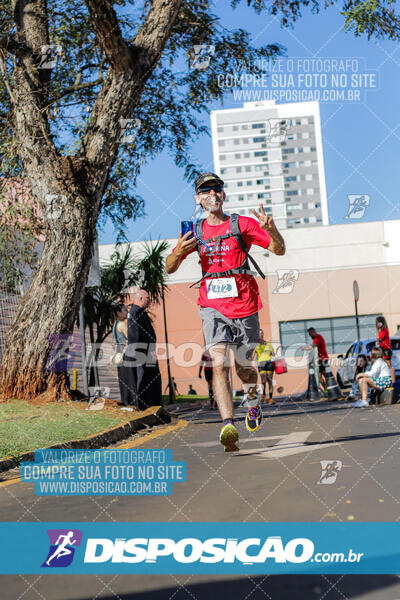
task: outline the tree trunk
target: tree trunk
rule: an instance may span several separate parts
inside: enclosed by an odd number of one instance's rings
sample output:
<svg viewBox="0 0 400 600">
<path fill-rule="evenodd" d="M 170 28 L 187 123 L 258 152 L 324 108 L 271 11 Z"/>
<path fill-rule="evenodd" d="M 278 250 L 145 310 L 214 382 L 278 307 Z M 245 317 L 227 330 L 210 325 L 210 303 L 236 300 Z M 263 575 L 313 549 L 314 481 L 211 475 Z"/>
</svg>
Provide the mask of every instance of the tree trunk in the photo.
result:
<svg viewBox="0 0 400 600">
<path fill-rule="evenodd" d="M 49 217 L 42 257 L 38 270 L 30 286 L 21 300 L 15 322 L 8 332 L 5 346 L 0 374 L 0 397 L 29 399 L 47 390 L 49 399 L 69 398 L 66 372 L 50 372 L 46 368 L 51 348 L 51 336 L 72 333 L 76 317 L 83 294 L 91 259 L 99 202 L 95 209 L 93 199 L 70 193 L 67 197 L 65 187 L 60 187 L 55 176 L 52 181 L 42 181 L 41 185 L 46 185 L 53 195 L 56 188 L 66 199 L 65 204 L 54 205 Z M 69 190 L 79 187 L 71 185 L 74 176 L 70 172 L 69 183 Z"/>
</svg>

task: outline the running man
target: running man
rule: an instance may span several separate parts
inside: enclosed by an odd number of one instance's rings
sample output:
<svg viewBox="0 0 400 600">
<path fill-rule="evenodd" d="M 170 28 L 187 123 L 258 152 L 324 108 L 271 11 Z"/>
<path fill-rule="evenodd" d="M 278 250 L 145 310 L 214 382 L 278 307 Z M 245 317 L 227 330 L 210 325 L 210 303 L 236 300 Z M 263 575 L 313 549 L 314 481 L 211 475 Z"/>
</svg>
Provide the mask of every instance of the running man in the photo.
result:
<svg viewBox="0 0 400 600">
<path fill-rule="evenodd" d="M 60 558 L 66 555 L 71 554 L 71 549 L 67 548 L 68 545 L 74 545 L 76 542 L 76 540 L 72 539 L 74 534 L 73 531 L 69 531 L 68 534 L 64 535 L 61 534 L 58 538 L 56 542 L 57 547 L 55 551 L 51 557 L 46 561 L 46 565 L 50 566 L 50 562 L 55 558 Z"/>
<path fill-rule="evenodd" d="M 274 351 L 272 345 L 264 339 L 264 332 L 260 328 L 258 344 L 255 349 L 256 361 L 257 367 L 260 375 L 263 391 L 262 402 L 265 402 L 266 398 L 266 384 L 268 381 L 269 395 L 269 404 L 274 404 L 273 395 L 273 379 L 274 365 L 273 361 Z"/>
<path fill-rule="evenodd" d="M 237 451 L 239 435 L 234 423 L 234 413 L 232 392 L 227 375 L 230 347 L 234 349 L 236 373 L 242 382 L 248 408 L 245 425 L 250 432 L 256 431 L 261 426 L 262 414 L 257 387 L 258 372 L 252 365 L 252 357 L 258 340 L 259 326 L 258 311 L 263 307 L 254 274 L 250 271 L 248 249 L 255 244 L 278 255 L 285 254 L 285 244 L 271 216 L 267 216 L 261 204 L 259 213 L 252 211 L 256 219 L 234 215 L 230 217 L 222 212 L 225 196 L 223 180 L 216 174 L 207 172 L 200 175 L 195 182 L 196 201 L 205 210 L 206 220 L 195 224 L 196 236 L 189 240 L 190 232 L 180 235 L 176 246 L 165 262 L 167 273 L 174 273 L 189 254 L 197 249 L 200 255 L 203 276 L 201 281 L 198 303 L 200 307 L 199 313 L 202 320 L 205 344 L 211 355 L 213 367 L 213 390 L 223 423 L 220 435 L 220 441 L 226 451 Z M 262 273 L 251 257 L 251 261 L 257 270 Z"/>
</svg>

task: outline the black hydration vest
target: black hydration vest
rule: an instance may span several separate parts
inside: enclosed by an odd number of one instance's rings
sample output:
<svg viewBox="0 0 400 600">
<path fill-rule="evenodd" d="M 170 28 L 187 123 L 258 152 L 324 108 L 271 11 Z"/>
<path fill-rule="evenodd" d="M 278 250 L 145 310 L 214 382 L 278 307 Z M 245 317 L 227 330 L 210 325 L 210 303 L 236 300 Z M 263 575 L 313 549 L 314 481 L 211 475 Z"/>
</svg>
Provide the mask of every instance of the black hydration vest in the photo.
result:
<svg viewBox="0 0 400 600">
<path fill-rule="evenodd" d="M 256 262 L 249 253 L 246 244 L 239 227 L 239 216 L 236 212 L 230 215 L 230 232 L 216 237 L 203 240 L 202 235 L 202 230 L 204 219 L 200 220 L 196 223 L 196 229 L 197 251 L 200 258 L 201 258 L 201 252 L 202 240 L 205 244 L 215 240 L 215 243 L 211 253 L 209 255 L 211 258 L 221 241 L 230 237 L 234 237 L 242 251 L 247 255 L 241 266 L 224 271 L 209 273 L 206 271 L 202 271 L 202 278 L 189 287 L 192 287 L 201 281 L 206 278 L 213 278 L 224 277 L 237 274 L 245 274 L 255 276 L 258 274 L 265 280 L 265 275 Z M 249 265 L 249 259 L 257 272 L 251 271 Z"/>
</svg>

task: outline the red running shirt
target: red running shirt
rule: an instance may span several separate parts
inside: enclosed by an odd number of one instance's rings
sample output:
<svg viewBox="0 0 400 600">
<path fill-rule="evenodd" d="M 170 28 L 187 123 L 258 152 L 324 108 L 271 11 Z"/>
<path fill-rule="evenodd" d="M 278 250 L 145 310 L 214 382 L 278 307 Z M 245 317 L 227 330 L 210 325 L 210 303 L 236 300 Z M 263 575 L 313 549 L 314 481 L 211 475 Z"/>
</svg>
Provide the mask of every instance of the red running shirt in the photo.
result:
<svg viewBox="0 0 400 600">
<path fill-rule="evenodd" d="M 392 349 L 391 348 L 391 343 L 389 335 L 388 328 L 384 327 L 379 330 L 378 338 L 380 347 L 384 350 Z"/>
<path fill-rule="evenodd" d="M 316 345 L 318 349 L 318 355 L 320 360 L 328 359 L 328 355 L 325 341 L 322 335 L 318 334 L 317 333 L 313 340 L 313 345 Z"/>
<path fill-rule="evenodd" d="M 207 298 L 206 281 L 202 280 L 199 292 L 198 304 L 203 307 L 212 307 L 228 318 L 242 318 L 253 314 L 262 309 L 262 304 L 257 283 L 253 276 L 245 274 L 236 274 L 235 277 L 238 293 L 237 297 L 211 299 Z M 203 271 L 212 272 L 222 272 L 236 267 L 240 267 L 247 256 L 242 250 L 234 237 L 230 237 L 219 241 L 218 246 L 210 259 L 210 252 L 205 246 L 201 245 L 201 267 Z M 270 243 L 270 235 L 260 227 L 254 218 L 239 216 L 239 227 L 248 249 L 254 244 L 266 249 Z M 219 235 L 230 233 L 230 219 L 217 226 L 210 226 L 205 219 L 203 222 L 202 229 L 202 239 L 206 240 L 212 238 L 216 239 Z M 216 241 L 211 241 L 206 244 L 213 248 Z"/>
</svg>

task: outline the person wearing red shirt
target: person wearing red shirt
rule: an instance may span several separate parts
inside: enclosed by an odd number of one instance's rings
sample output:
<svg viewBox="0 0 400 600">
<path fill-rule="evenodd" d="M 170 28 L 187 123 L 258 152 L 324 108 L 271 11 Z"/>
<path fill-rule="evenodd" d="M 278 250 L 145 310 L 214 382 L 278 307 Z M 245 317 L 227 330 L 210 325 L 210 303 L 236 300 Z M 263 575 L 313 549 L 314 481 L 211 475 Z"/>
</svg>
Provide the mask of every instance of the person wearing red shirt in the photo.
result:
<svg viewBox="0 0 400 600">
<path fill-rule="evenodd" d="M 325 391 L 327 387 L 325 371 L 325 366 L 326 362 L 329 358 L 327 351 L 326 344 L 324 337 L 320 334 L 316 332 L 315 328 L 311 327 L 307 331 L 310 336 L 313 340 L 313 346 L 317 346 L 318 350 L 318 357 L 319 369 L 320 381 L 322 386 Z"/>
<path fill-rule="evenodd" d="M 377 317 L 376 320 L 377 344 L 382 350 L 383 354 L 383 358 L 387 363 L 391 371 L 392 383 L 396 382 L 395 381 L 395 375 L 394 370 L 391 363 L 392 352 L 391 345 L 387 323 L 385 317 Z"/>
<path fill-rule="evenodd" d="M 211 355 L 213 368 L 213 390 L 223 423 L 219 439 L 226 452 L 238 450 L 238 433 L 234 424 L 233 401 L 226 367 L 229 348 L 233 348 L 235 353 L 235 367 L 247 396 L 248 412 L 246 416 L 246 426 L 249 431 L 257 431 L 263 419 L 257 387 L 257 371 L 252 365 L 252 354 L 258 341 L 259 329 L 258 312 L 262 307 L 258 286 L 246 262 L 247 254 L 232 233 L 230 217 L 222 212 L 225 195 L 222 178 L 213 173 L 203 173 L 195 180 L 196 201 L 205 210 L 206 218 L 201 224 L 202 238 L 191 237 L 191 232 L 180 235 L 176 246 L 166 260 L 166 273 L 174 273 L 186 257 L 198 247 L 203 275 L 200 286 L 198 303 L 200 307 L 199 312 L 203 322 L 203 330 L 206 347 Z M 253 243 L 280 256 L 285 253 L 285 244 L 271 216 L 267 216 L 261 204 L 260 212 L 252 211 L 257 220 L 249 217 L 238 217 L 238 226 L 248 251 Z"/>
</svg>

